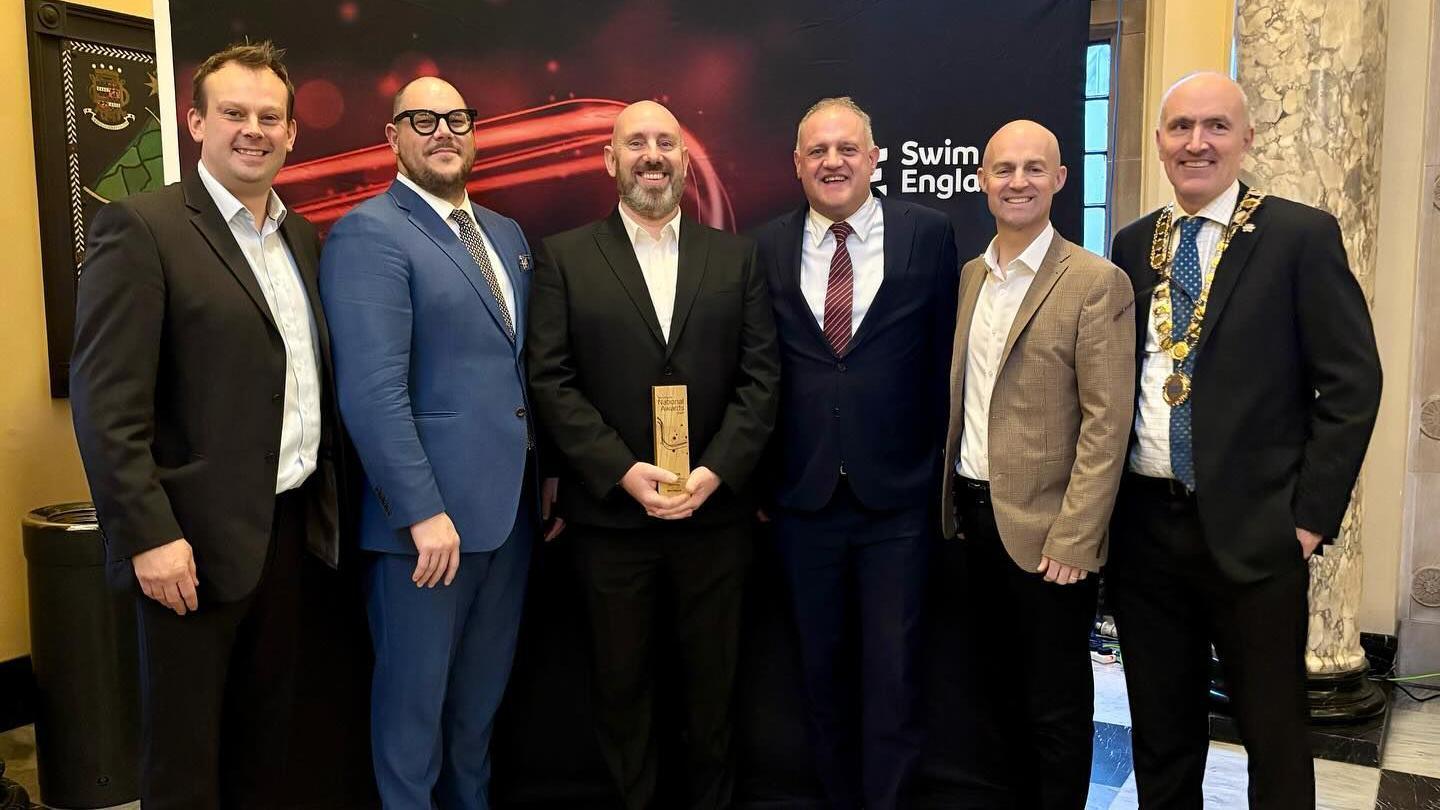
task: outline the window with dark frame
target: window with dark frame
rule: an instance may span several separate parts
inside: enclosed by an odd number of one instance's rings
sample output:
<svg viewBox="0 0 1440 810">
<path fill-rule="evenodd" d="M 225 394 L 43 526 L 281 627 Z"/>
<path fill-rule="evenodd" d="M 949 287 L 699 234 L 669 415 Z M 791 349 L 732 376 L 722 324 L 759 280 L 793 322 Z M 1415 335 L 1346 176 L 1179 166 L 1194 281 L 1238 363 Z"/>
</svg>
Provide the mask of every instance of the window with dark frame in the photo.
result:
<svg viewBox="0 0 1440 810">
<path fill-rule="evenodd" d="M 1083 235 L 1083 245 L 1088 251 L 1107 256 L 1109 247 L 1111 190 L 1109 179 L 1112 120 L 1112 70 L 1113 44 L 1110 38 L 1093 40 L 1087 47 L 1084 106 Z"/>
</svg>

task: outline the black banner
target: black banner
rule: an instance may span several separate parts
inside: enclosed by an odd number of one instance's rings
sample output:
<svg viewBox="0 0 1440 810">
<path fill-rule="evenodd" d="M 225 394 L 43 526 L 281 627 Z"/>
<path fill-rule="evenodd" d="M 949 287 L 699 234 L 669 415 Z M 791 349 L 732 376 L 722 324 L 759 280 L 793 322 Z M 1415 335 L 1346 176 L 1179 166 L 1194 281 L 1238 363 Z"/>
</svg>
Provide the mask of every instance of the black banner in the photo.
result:
<svg viewBox="0 0 1440 810">
<path fill-rule="evenodd" d="M 962 257 L 982 251 L 993 229 L 974 175 L 986 140 L 1000 124 L 1016 118 L 1035 118 L 1056 132 L 1072 178 L 1055 202 L 1054 223 L 1062 233 L 1079 242 L 1084 62 L 1090 4 L 1076 0 L 931 0 L 686 3 L 677 0 L 484 2 L 452 0 L 363 0 L 259 5 L 228 0 L 171 0 L 178 115 L 188 109 L 192 69 L 208 54 L 235 40 L 270 38 L 289 49 L 287 61 L 297 88 L 298 144 L 278 185 L 285 201 L 324 228 L 352 205 L 386 187 L 394 175 L 393 158 L 382 138 L 394 91 L 417 75 L 437 74 L 453 82 L 479 112 L 477 161 L 470 190 L 482 203 L 519 220 L 531 240 L 602 217 L 615 205 L 614 182 L 605 173 L 600 153 L 616 111 L 630 101 L 651 97 L 669 105 L 687 131 L 697 169 L 686 200 L 686 211 L 716 226 L 742 231 L 804 202 L 792 161 L 796 126 L 803 111 L 820 96 L 851 95 L 870 112 L 883 155 L 876 190 L 946 210 L 955 219 Z M 183 166 L 192 166 L 198 150 L 182 136 Z"/>
</svg>

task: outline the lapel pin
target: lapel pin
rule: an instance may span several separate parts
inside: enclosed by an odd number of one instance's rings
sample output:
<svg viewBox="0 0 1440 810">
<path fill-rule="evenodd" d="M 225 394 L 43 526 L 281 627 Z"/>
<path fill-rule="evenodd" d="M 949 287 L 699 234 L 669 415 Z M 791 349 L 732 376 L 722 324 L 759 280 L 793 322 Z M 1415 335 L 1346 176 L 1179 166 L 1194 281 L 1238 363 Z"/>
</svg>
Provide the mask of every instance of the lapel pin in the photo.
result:
<svg viewBox="0 0 1440 810">
<path fill-rule="evenodd" d="M 1250 233 L 1255 231 L 1256 227 L 1253 223 L 1247 223 L 1243 225 L 1241 230 L 1246 233 Z"/>
<path fill-rule="evenodd" d="M 529 254 L 518 254 L 518 263 L 519 267 L 522 272 L 529 271 L 531 259 Z"/>
</svg>

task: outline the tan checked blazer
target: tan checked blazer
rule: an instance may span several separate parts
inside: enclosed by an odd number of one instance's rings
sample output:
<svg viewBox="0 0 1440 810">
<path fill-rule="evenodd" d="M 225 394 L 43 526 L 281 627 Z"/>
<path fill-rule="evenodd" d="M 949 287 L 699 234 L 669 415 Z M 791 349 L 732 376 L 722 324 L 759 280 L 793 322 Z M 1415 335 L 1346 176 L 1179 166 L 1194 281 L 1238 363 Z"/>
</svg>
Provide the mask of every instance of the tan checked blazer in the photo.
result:
<svg viewBox="0 0 1440 810">
<path fill-rule="evenodd" d="M 1105 561 L 1107 526 L 1125 460 L 1133 415 L 1135 387 L 1133 289 L 1126 275 L 1111 263 L 1065 240 L 1057 233 L 1019 308 L 1005 344 L 991 401 L 988 434 L 991 497 L 1001 540 L 1014 561 L 1025 570 L 1035 571 L 1043 556 L 1095 573 Z M 952 486 L 961 444 L 966 359 L 970 324 L 987 270 L 983 256 L 969 261 L 962 269 L 951 377 L 951 390 L 941 510 L 944 536 L 957 535 Z"/>
</svg>

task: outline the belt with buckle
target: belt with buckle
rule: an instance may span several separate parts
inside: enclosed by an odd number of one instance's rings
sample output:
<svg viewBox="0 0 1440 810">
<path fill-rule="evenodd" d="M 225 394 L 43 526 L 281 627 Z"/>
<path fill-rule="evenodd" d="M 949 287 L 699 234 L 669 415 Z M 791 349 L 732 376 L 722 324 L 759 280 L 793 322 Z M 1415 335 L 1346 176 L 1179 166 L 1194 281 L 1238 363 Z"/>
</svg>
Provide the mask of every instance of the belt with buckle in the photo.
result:
<svg viewBox="0 0 1440 810">
<path fill-rule="evenodd" d="M 1195 498 L 1195 493 L 1187 488 L 1183 483 L 1175 479 L 1142 475 L 1137 473 L 1127 472 L 1124 477 L 1132 486 L 1150 496 L 1177 502 L 1193 502 Z"/>
</svg>

